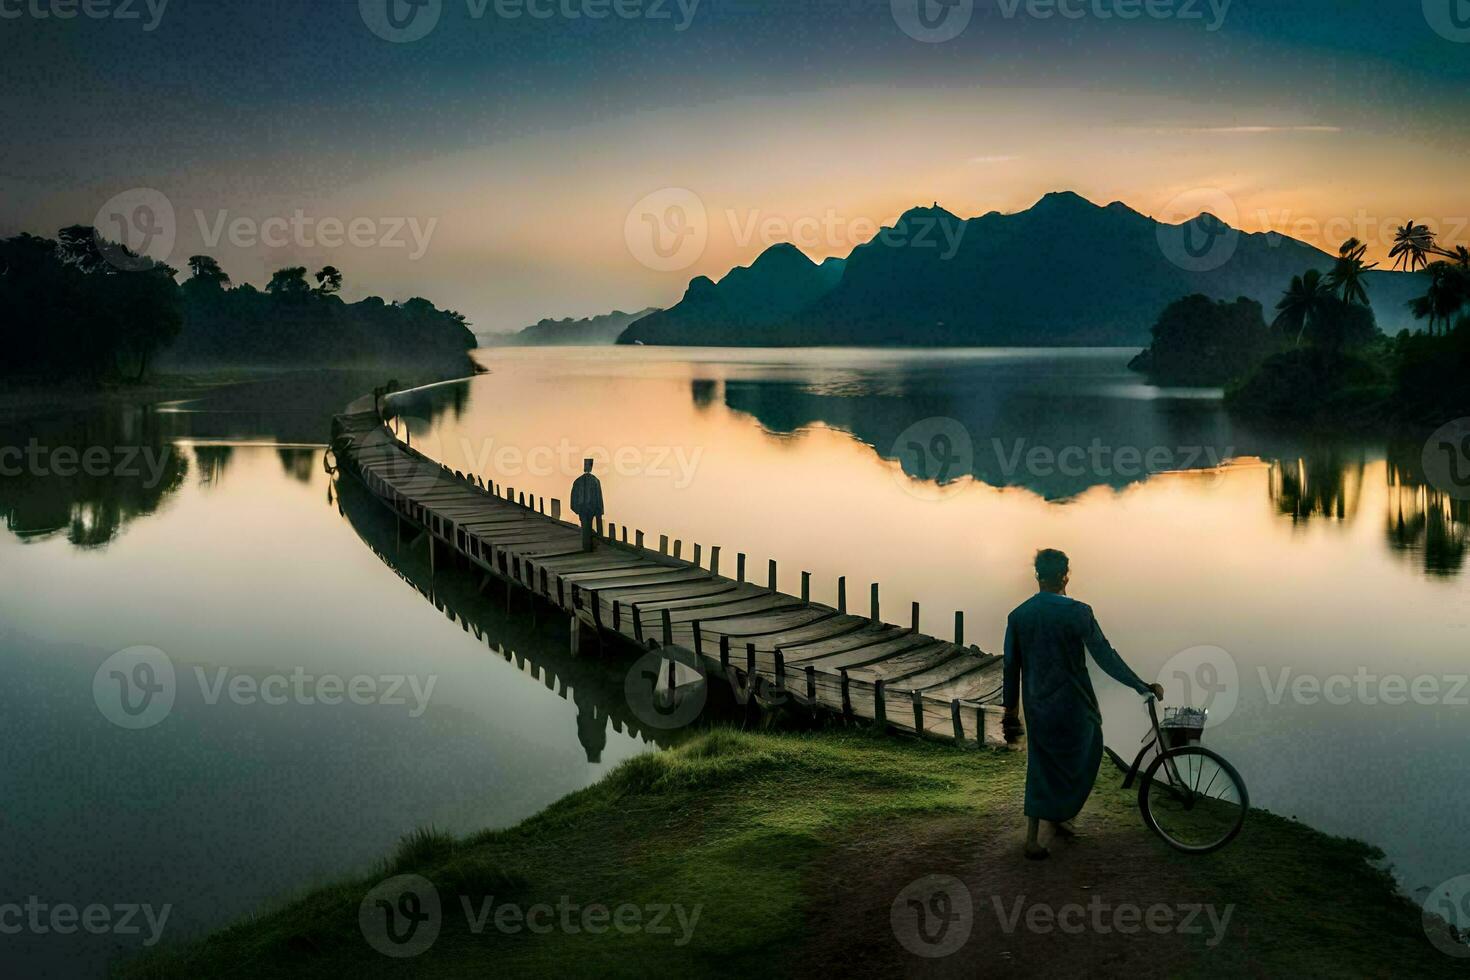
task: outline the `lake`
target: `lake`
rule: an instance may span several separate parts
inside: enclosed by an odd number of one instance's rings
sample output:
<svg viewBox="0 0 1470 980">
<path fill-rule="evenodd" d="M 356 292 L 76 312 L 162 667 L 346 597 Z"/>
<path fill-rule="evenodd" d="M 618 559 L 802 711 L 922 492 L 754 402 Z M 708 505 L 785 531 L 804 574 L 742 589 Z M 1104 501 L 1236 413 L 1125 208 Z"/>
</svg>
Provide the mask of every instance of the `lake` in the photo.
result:
<svg viewBox="0 0 1470 980">
<path fill-rule="evenodd" d="M 760 575 L 773 558 L 787 592 L 811 571 L 815 599 L 833 602 L 839 575 L 860 607 L 878 581 L 886 619 L 904 623 L 917 600 L 926 632 L 947 636 L 963 610 L 968 642 L 999 652 L 1007 612 L 1035 590 L 1029 564 L 1037 547 L 1061 547 L 1073 557 L 1072 595 L 1092 604 L 1112 642 L 1141 675 L 1165 683 L 1169 701 L 1209 707 L 1207 742 L 1237 764 L 1257 805 L 1381 845 L 1410 894 L 1470 870 L 1470 844 L 1460 831 L 1470 615 L 1465 566 L 1470 509 L 1420 476 L 1421 447 L 1374 440 L 1306 440 L 1233 424 L 1215 391 L 1154 389 L 1125 369 L 1132 351 L 749 351 L 628 348 L 480 351 L 486 374 L 396 398 L 416 447 L 453 467 L 562 502 L 586 455 L 596 459 L 612 523 L 748 558 Z M 402 834 L 428 824 L 459 833 L 514 823 L 672 735 L 644 725 L 623 694 L 627 660 L 569 656 L 566 621 L 519 605 L 463 574 L 430 576 L 424 555 L 398 544 L 392 517 L 323 467 L 329 416 L 382 379 L 340 375 L 252 384 L 176 404 L 52 416 L 0 428 L 0 445 L 30 450 L 19 473 L 0 475 L 0 652 L 7 675 L 0 814 L 10 845 L 0 857 L 3 902 L 170 906 L 164 942 L 197 934 L 341 875 L 368 871 Z M 6 960 L 35 972 L 92 972 L 147 939 L 142 936 L 4 936 Z M 1138 697 L 1099 676 L 1109 745 L 1129 756 L 1146 726 Z"/>
</svg>

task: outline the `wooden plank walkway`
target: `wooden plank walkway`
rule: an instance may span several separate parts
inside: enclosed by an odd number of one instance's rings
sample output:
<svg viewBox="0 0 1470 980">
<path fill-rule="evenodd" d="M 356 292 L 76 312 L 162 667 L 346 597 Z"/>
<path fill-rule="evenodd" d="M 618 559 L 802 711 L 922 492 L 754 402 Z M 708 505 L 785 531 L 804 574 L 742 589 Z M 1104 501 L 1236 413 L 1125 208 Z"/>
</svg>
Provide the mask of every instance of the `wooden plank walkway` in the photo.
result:
<svg viewBox="0 0 1470 980">
<path fill-rule="evenodd" d="M 608 524 L 591 555 L 580 550 L 580 527 L 560 519 L 560 502 L 531 496 L 450 470 L 397 439 L 379 415 L 373 396 L 357 401 L 333 421 L 332 448 L 339 470 L 356 478 L 406 524 L 428 535 L 432 561 L 447 551 L 489 575 L 517 585 L 572 616 L 574 645 L 581 625 L 657 651 L 712 678 L 725 677 L 742 702 L 752 696 L 765 703 L 788 702 L 858 718 L 903 731 L 975 744 L 1004 744 L 1000 723 L 1001 658 L 962 644 L 918 633 L 917 605 L 910 627 L 891 626 L 880 621 L 875 586 L 871 616 L 848 613 L 843 582 L 837 609 L 809 600 L 809 576 L 803 574 L 803 596 L 778 592 L 773 562 L 764 587 L 746 579 L 744 555 L 738 556 L 736 578 L 720 574 L 720 549 L 695 546 L 693 561 L 682 558 L 682 544 L 661 536 L 658 551 L 644 546 L 644 535 Z"/>
</svg>

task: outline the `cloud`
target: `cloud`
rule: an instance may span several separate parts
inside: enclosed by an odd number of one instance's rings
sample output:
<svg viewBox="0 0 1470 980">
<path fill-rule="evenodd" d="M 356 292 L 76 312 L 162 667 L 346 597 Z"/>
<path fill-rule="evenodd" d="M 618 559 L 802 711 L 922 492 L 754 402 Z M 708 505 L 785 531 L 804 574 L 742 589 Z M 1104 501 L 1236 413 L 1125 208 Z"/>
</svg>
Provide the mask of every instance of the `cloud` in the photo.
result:
<svg viewBox="0 0 1470 980">
<path fill-rule="evenodd" d="M 1288 133 L 1343 133 L 1342 127 L 1322 125 L 1300 125 L 1286 126 L 1264 125 L 1237 125 L 1234 126 L 1157 128 L 1148 131 L 1163 135 L 1192 134 L 1216 134 L 1249 135 Z"/>
</svg>

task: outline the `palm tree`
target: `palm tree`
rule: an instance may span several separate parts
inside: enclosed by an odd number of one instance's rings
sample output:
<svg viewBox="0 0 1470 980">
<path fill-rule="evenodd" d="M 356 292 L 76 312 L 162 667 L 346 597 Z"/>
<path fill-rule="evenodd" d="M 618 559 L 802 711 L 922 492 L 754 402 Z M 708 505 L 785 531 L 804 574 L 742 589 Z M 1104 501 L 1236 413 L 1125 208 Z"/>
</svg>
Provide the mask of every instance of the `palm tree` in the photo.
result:
<svg viewBox="0 0 1470 980">
<path fill-rule="evenodd" d="M 1365 286 L 1365 273 L 1377 267 L 1377 262 L 1366 266 L 1363 261 L 1368 247 L 1356 238 L 1349 238 L 1340 248 L 1338 257 L 1328 278 L 1330 286 L 1337 291 L 1343 301 L 1367 306 L 1371 305 Z"/>
<path fill-rule="evenodd" d="M 1439 261 L 1431 264 L 1427 270 L 1430 276 L 1429 288 L 1425 295 L 1410 301 L 1410 309 L 1416 319 L 1428 319 L 1430 335 L 1436 334 L 1436 325 L 1443 323 L 1447 332 L 1456 314 L 1470 303 L 1470 267 Z"/>
<path fill-rule="evenodd" d="M 1330 283 L 1318 270 L 1308 270 L 1305 274 L 1293 277 L 1291 284 L 1276 308 L 1278 314 L 1272 327 L 1284 331 L 1295 328 L 1296 333 L 1296 345 L 1299 347 L 1308 325 L 1315 326 L 1326 313 L 1333 298 Z"/>
<path fill-rule="evenodd" d="M 1426 225 L 1416 224 L 1411 218 L 1408 223 L 1398 229 L 1395 234 L 1395 243 L 1390 252 L 1390 257 L 1394 259 L 1396 270 L 1402 264 L 1408 271 L 1413 272 L 1428 265 L 1428 256 L 1439 252 L 1434 235 Z"/>
</svg>

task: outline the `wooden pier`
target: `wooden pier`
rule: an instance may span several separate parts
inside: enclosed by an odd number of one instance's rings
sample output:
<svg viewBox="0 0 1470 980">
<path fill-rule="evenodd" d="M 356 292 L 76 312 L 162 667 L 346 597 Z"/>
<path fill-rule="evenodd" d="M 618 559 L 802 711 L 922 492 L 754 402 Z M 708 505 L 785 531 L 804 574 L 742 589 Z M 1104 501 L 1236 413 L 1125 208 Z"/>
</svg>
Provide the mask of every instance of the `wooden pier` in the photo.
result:
<svg viewBox="0 0 1470 980">
<path fill-rule="evenodd" d="M 775 562 L 769 563 L 764 585 L 748 579 L 746 555 L 736 555 L 736 577 L 721 574 L 720 548 L 693 546 L 691 559 L 684 558 L 682 544 L 660 534 L 657 550 L 646 546 L 645 535 L 610 523 L 600 530 L 594 553 L 580 551 L 580 527 L 560 519 L 561 504 L 448 469 L 397 438 L 380 413 L 378 396 L 358 400 L 334 420 L 331 446 L 338 470 L 358 480 L 414 534 L 428 536 L 432 561 L 452 558 L 528 592 L 571 615 L 574 650 L 585 627 L 599 637 L 614 636 L 732 686 L 738 698 L 832 712 L 903 731 L 970 744 L 1004 744 L 1000 722 L 1001 658 L 964 645 L 962 615 L 956 614 L 956 637 L 950 641 L 919 633 L 917 603 L 907 627 L 882 622 L 877 585 L 871 586 L 868 616 L 847 610 L 845 581 L 839 583 L 838 609 L 810 600 L 810 576 L 803 572 L 800 597 L 778 591 Z"/>
</svg>

